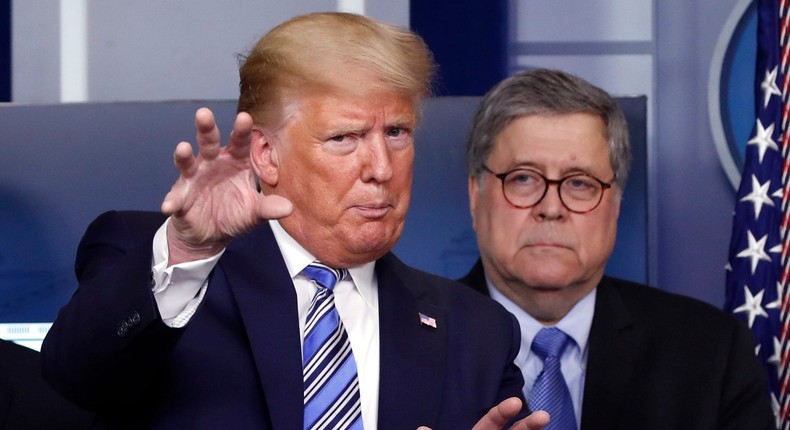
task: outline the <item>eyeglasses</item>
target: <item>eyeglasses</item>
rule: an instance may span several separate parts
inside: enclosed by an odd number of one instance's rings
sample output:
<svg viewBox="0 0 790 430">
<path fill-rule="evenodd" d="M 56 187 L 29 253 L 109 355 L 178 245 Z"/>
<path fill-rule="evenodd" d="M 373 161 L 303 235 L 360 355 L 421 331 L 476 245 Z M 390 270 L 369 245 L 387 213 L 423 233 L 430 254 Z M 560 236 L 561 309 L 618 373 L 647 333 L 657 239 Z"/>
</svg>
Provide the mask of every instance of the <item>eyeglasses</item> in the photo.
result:
<svg viewBox="0 0 790 430">
<path fill-rule="evenodd" d="M 556 180 L 548 179 L 542 174 L 534 170 L 521 168 L 502 173 L 495 173 L 484 164 L 482 168 L 502 181 L 502 189 L 505 199 L 514 207 L 524 209 L 532 207 L 541 202 L 547 193 L 549 185 L 557 185 L 558 193 L 563 206 L 573 213 L 587 213 L 598 207 L 603 197 L 604 191 L 612 187 L 612 183 L 606 183 L 595 177 L 584 173 L 573 174 Z"/>
</svg>

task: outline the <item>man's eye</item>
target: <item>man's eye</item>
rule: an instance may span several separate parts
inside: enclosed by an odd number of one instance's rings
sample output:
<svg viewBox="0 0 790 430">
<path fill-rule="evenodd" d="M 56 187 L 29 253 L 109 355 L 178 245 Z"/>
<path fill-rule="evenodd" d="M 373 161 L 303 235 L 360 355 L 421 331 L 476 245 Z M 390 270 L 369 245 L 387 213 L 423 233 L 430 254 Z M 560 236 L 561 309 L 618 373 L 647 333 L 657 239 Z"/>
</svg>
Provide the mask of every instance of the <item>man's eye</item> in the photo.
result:
<svg viewBox="0 0 790 430">
<path fill-rule="evenodd" d="M 539 177 L 535 173 L 527 171 L 513 171 L 506 177 L 506 181 L 515 184 L 521 185 L 528 184 L 532 184 L 537 182 Z"/>
<path fill-rule="evenodd" d="M 522 174 L 516 174 L 511 177 L 511 180 L 516 183 L 526 183 L 532 181 L 533 179 L 530 175 Z"/>
<path fill-rule="evenodd" d="M 347 135 L 337 135 L 339 136 L 334 136 L 329 139 L 336 142 L 341 142 L 345 140 L 346 136 Z"/>
<path fill-rule="evenodd" d="M 594 188 L 594 182 L 586 178 L 582 177 L 572 178 L 565 180 L 569 187 L 576 189 L 587 189 Z"/>
<path fill-rule="evenodd" d="M 397 137 L 401 134 L 403 130 L 401 128 L 397 127 L 394 127 L 389 130 L 388 131 L 388 136 L 393 137 Z"/>
</svg>

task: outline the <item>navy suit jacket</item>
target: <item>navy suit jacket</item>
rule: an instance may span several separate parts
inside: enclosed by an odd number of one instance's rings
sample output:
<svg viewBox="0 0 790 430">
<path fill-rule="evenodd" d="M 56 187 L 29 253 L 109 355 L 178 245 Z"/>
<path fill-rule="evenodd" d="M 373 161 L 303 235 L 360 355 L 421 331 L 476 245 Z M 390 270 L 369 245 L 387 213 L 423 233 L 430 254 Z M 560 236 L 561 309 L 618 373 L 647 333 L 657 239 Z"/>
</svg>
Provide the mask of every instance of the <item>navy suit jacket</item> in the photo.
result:
<svg viewBox="0 0 790 430">
<path fill-rule="evenodd" d="M 87 429 L 92 421 L 92 415 L 65 399 L 57 393 L 42 379 L 38 352 L 11 342 L 0 340 L 0 430 L 72 430 Z"/>
<path fill-rule="evenodd" d="M 109 212 L 92 222 L 80 245 L 75 265 L 80 287 L 60 312 L 43 345 L 42 358 L 45 377 L 66 396 L 98 413 L 100 423 L 107 428 L 302 429 L 303 391 L 300 338 L 294 287 L 268 224 L 230 243 L 209 277 L 209 286 L 200 307 L 184 329 L 167 328 L 161 320 L 151 291 L 151 250 L 153 234 L 165 219 L 161 214 L 143 212 Z M 491 407 L 504 398 L 521 395 L 523 380 L 518 369 L 512 362 L 519 349 L 519 330 L 514 318 L 498 304 L 454 282 L 410 268 L 389 253 L 375 263 L 379 288 L 380 372 L 378 427 L 384 429 L 413 429 L 422 424 L 437 428 L 469 428 Z M 435 318 L 435 328 L 420 323 L 419 312 Z"/>
<path fill-rule="evenodd" d="M 696 429 L 700 430 L 743 429 L 775 429 L 766 386 L 766 377 L 754 354 L 755 342 L 751 333 L 744 324 L 724 312 L 698 300 L 672 294 L 650 287 L 604 276 L 599 284 L 590 335 L 580 430 L 634 430 Z M 483 267 L 480 260 L 461 281 L 476 290 L 488 295 Z"/>
</svg>

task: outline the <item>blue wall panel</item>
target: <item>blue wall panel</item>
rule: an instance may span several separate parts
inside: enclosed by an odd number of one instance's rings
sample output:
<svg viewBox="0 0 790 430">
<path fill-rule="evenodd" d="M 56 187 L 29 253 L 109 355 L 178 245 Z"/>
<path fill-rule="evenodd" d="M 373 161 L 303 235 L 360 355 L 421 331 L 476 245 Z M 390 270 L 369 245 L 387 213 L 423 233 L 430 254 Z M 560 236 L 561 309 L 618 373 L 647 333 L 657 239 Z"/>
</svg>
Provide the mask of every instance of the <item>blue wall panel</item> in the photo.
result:
<svg viewBox="0 0 790 430">
<path fill-rule="evenodd" d="M 468 96 L 481 96 L 507 75 L 508 53 L 508 9 L 506 0 L 410 0 L 410 25 L 413 30 L 422 36 L 432 51 L 439 66 L 439 71 L 436 89 L 437 95 Z"/>
<path fill-rule="evenodd" d="M 193 140 L 194 111 L 202 105 L 214 110 L 224 136 L 229 132 L 235 113 L 235 101 L 74 104 L 43 106 L 0 105 L 0 128 L 3 132 L 3 155 L 0 159 L 0 322 L 50 322 L 77 287 L 72 268 L 77 244 L 89 222 L 102 212 L 114 209 L 158 210 L 162 199 L 177 176 L 172 160 L 172 151 L 180 140 Z M 479 97 L 443 97 L 427 100 L 423 121 L 416 135 L 416 154 L 412 201 L 404 233 L 394 251 L 409 264 L 437 274 L 455 278 L 464 274 L 477 258 L 476 242 L 469 215 L 464 155 L 466 134 Z M 635 149 L 635 164 L 621 209 L 620 232 L 608 273 L 644 282 L 646 276 L 646 222 L 645 97 L 619 99 L 628 116 Z"/>
</svg>

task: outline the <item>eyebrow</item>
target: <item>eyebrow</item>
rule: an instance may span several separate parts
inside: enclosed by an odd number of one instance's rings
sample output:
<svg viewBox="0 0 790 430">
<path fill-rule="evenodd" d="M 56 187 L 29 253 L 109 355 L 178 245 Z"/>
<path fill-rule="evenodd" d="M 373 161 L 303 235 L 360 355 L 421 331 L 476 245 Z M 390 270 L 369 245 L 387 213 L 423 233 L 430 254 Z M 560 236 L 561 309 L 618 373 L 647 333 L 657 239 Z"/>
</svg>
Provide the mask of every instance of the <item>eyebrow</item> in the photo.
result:
<svg viewBox="0 0 790 430">
<path fill-rule="evenodd" d="M 328 135 L 335 136 L 353 134 L 359 135 L 368 132 L 372 127 L 368 124 L 356 124 L 352 125 L 346 124 L 340 124 L 336 125 L 329 125 L 326 129 L 326 134 Z"/>
<path fill-rule="evenodd" d="M 539 163 L 532 161 L 521 161 L 512 165 L 505 170 L 506 172 L 522 169 L 530 169 L 538 171 L 545 174 L 545 166 Z M 561 169 L 560 177 L 564 177 L 576 174 L 581 173 L 597 177 L 600 175 L 592 171 L 590 168 L 581 166 L 572 166 L 570 167 Z"/>
<path fill-rule="evenodd" d="M 361 121 L 345 119 L 346 120 L 339 120 L 334 124 L 327 124 L 326 128 L 327 132 L 333 136 L 349 134 L 363 134 L 373 129 L 375 127 L 367 121 L 363 120 Z M 416 128 L 416 121 L 414 117 L 404 115 L 403 117 L 394 118 L 392 121 L 385 122 L 382 126 L 383 129 L 399 128 L 413 130 Z"/>
</svg>

